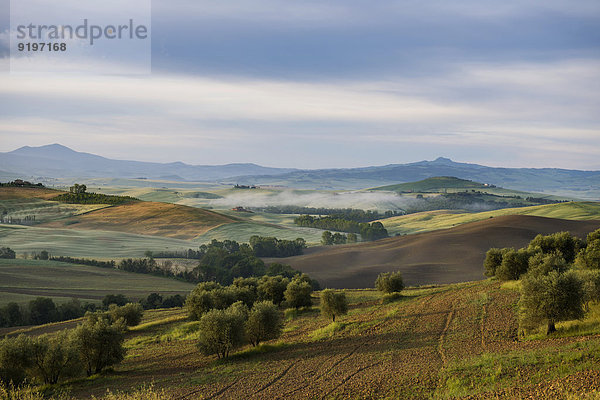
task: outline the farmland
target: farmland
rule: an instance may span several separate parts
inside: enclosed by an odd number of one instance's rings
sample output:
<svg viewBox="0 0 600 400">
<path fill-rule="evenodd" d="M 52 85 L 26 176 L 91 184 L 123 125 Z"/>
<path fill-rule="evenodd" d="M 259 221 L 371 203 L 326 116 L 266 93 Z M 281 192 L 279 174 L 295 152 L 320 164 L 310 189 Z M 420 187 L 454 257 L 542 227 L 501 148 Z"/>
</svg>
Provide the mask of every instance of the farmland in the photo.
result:
<svg viewBox="0 0 600 400">
<path fill-rule="evenodd" d="M 186 294 L 192 289 L 193 285 L 175 280 L 148 275 L 131 273 L 112 269 L 77 265 L 51 261 L 25 260 L 0 260 L 0 307 L 10 302 L 25 303 L 40 296 L 53 298 L 58 304 L 76 297 L 83 301 L 98 302 L 107 294 L 123 294 L 132 299 L 142 298 L 153 292 L 169 295 L 176 294 Z"/>
<path fill-rule="evenodd" d="M 157 389 L 164 389 L 168 398 L 230 398 L 285 399 L 384 398 L 440 399 L 469 395 L 484 399 L 501 397 L 546 399 L 597 393 L 596 383 L 600 377 L 600 339 L 594 334 L 584 337 L 555 337 L 549 339 L 518 341 L 514 306 L 519 293 L 490 280 L 462 284 L 405 290 L 403 299 L 382 305 L 379 293 L 372 290 L 348 290 L 350 312 L 334 324 L 314 312 L 289 313 L 282 338 L 256 348 L 244 347 L 227 360 L 217 361 L 213 356 L 203 356 L 196 347 L 196 323 L 186 321 L 184 312 L 178 309 L 148 312 L 141 325 L 130 330 L 125 343 L 129 354 L 112 372 L 65 384 L 77 398 L 103 394 L 108 386 L 113 390 L 129 390 L 151 381 Z"/>
</svg>

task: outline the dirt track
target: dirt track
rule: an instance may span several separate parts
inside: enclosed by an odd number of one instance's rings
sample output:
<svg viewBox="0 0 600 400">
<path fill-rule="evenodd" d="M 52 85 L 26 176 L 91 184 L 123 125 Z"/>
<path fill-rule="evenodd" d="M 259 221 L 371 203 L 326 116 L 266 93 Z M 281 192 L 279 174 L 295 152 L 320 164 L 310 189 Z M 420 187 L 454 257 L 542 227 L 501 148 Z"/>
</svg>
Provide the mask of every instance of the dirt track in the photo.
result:
<svg viewBox="0 0 600 400">
<path fill-rule="evenodd" d="M 600 227 L 600 221 L 576 221 L 528 216 L 504 216 L 467 224 L 449 229 L 408 236 L 390 238 L 368 243 L 336 246 L 304 255 L 277 260 L 304 272 L 317 279 L 323 287 L 338 288 L 362 288 L 372 286 L 379 273 L 398 270 L 402 272 L 407 285 L 442 284 L 477 280 L 484 278 L 482 264 L 487 250 L 492 247 L 523 247 L 538 234 L 548 234 L 560 231 L 569 231 L 583 239 L 587 233 Z"/>
</svg>

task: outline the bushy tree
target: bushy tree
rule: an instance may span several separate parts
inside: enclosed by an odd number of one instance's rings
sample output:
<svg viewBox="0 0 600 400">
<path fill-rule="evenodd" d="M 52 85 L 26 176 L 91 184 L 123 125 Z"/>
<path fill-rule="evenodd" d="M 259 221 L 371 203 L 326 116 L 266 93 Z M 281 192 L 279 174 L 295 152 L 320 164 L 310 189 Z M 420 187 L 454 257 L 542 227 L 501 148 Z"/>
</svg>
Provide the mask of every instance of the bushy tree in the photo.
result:
<svg viewBox="0 0 600 400">
<path fill-rule="evenodd" d="M 142 304 L 144 309 L 156 309 L 161 307 L 163 303 L 163 297 L 158 293 L 151 293 L 151 294 L 147 296 L 147 298 L 143 300 Z"/>
<path fill-rule="evenodd" d="M 547 325 L 546 334 L 556 331 L 555 322 L 582 318 L 584 314 L 583 307 L 584 296 L 583 281 L 572 271 L 563 273 L 553 270 L 546 274 L 527 273 L 522 280 L 521 297 L 519 303 L 519 320 L 522 330 L 530 330 L 538 327 L 543 324 Z"/>
<path fill-rule="evenodd" d="M 185 298 L 178 294 L 171 296 L 164 299 L 163 302 L 161 306 L 162 308 L 166 308 L 183 307 L 185 303 Z"/>
<path fill-rule="evenodd" d="M 504 252 L 500 266 L 495 271 L 495 276 L 500 280 L 506 281 L 509 280 L 516 280 L 528 270 L 529 264 L 530 253 L 525 249 L 513 250 L 515 249 L 509 249 Z"/>
<path fill-rule="evenodd" d="M 66 330 L 52 336 L 44 335 L 32 339 L 31 351 L 30 355 L 32 359 L 32 369 L 35 375 L 39 377 L 45 384 L 56 384 L 61 377 L 68 375 L 76 375 L 80 366 L 80 362 L 76 347 L 72 343 L 72 338 Z"/>
<path fill-rule="evenodd" d="M 357 235 L 354 233 L 348 233 L 347 238 L 347 243 L 356 243 L 358 240 Z"/>
<path fill-rule="evenodd" d="M 72 333 L 72 339 L 75 347 L 79 354 L 80 359 L 84 365 L 88 376 L 99 373 L 105 368 L 120 362 L 124 358 L 126 351 L 123 346 L 124 334 L 126 327 L 123 321 L 111 324 L 105 313 L 88 313 L 84 323 L 79 325 Z"/>
<path fill-rule="evenodd" d="M 589 311 L 589 304 L 593 302 L 596 303 L 600 302 L 600 270 L 588 270 L 584 271 L 580 271 L 579 274 L 584 283 L 583 282 L 584 298 L 584 309 L 586 312 Z"/>
<path fill-rule="evenodd" d="M 404 289 L 404 285 L 402 275 L 400 272 L 388 272 L 379 274 L 375 282 L 376 289 L 384 293 L 389 293 L 400 292 Z"/>
<path fill-rule="evenodd" d="M 495 248 L 491 248 L 486 252 L 486 256 L 483 264 L 485 271 L 485 275 L 491 277 L 496 275 L 496 271 L 502 263 L 503 255 L 506 251 L 506 249 Z"/>
<path fill-rule="evenodd" d="M 295 276 L 287 286 L 284 294 L 287 306 L 295 308 L 308 307 L 312 306 L 311 296 L 313 289 L 309 277 L 305 276 Z"/>
<path fill-rule="evenodd" d="M 582 247 L 583 243 L 580 239 L 574 237 L 568 232 L 559 232 L 549 235 L 538 235 L 529 243 L 528 250 L 533 253 L 542 252 L 540 253 L 549 254 L 559 252 L 568 264 L 572 264 L 580 248 Z"/>
<path fill-rule="evenodd" d="M 562 254 L 558 252 L 548 254 L 540 253 L 536 254 L 529 259 L 529 270 L 532 274 L 539 275 L 546 275 L 552 271 L 556 271 L 560 273 L 566 272 L 570 267 L 562 256 Z"/>
<path fill-rule="evenodd" d="M 138 303 L 129 303 L 123 306 L 118 306 L 115 304 L 111 304 L 109 307 L 108 313 L 112 322 L 117 322 L 122 318 L 126 326 L 134 326 L 138 325 L 141 321 L 144 311 L 142 305 Z"/>
<path fill-rule="evenodd" d="M 48 298 L 41 297 L 37 297 L 36 299 L 30 301 L 28 306 L 29 310 L 30 318 L 30 322 L 34 325 L 39 325 L 57 321 L 59 320 L 59 314 L 55 304 L 52 299 Z"/>
<path fill-rule="evenodd" d="M 596 270 L 600 269 L 600 229 L 597 230 L 587 235 L 586 246 L 580 250 L 576 258 L 575 262 L 576 266 L 583 269 Z"/>
<path fill-rule="evenodd" d="M 329 231 L 325 231 L 324 233 L 323 231 L 321 242 L 324 245 L 333 245 L 334 243 L 334 239 L 332 233 Z"/>
<path fill-rule="evenodd" d="M 345 292 L 336 292 L 330 289 L 326 289 L 321 292 L 320 296 L 321 306 L 321 313 L 328 318 L 331 318 L 334 323 L 336 316 L 343 315 L 347 313 L 348 307 Z"/>
<path fill-rule="evenodd" d="M 16 258 L 16 254 L 13 250 L 8 247 L 1 247 L 0 250 L 0 259 L 14 259 Z"/>
<path fill-rule="evenodd" d="M 32 342 L 30 338 L 22 334 L 15 338 L 6 338 L 0 341 L 0 383 L 19 385 L 26 379 L 27 375 L 26 370 L 32 366 Z"/>
<path fill-rule="evenodd" d="M 198 347 L 205 354 L 209 355 L 216 354 L 218 358 L 224 358 L 228 356 L 232 350 L 243 344 L 244 340 L 244 326 L 247 316 L 247 309 L 244 311 L 245 306 L 240 302 L 234 304 L 225 310 L 213 309 L 207 312 L 200 318 L 199 327 L 199 334 L 200 332 Z"/>
<path fill-rule="evenodd" d="M 245 324 L 245 332 L 247 340 L 254 346 L 257 346 L 260 342 L 277 338 L 281 335 L 283 324 L 281 313 L 275 304 L 269 301 L 260 301 L 262 302 L 255 303 L 248 315 L 248 318 Z"/>
<path fill-rule="evenodd" d="M 261 300 L 268 300 L 272 302 L 277 305 L 281 304 L 285 298 L 284 294 L 290 281 L 289 279 L 281 276 L 262 276 L 257 288 L 258 292 L 258 298 Z"/>
</svg>

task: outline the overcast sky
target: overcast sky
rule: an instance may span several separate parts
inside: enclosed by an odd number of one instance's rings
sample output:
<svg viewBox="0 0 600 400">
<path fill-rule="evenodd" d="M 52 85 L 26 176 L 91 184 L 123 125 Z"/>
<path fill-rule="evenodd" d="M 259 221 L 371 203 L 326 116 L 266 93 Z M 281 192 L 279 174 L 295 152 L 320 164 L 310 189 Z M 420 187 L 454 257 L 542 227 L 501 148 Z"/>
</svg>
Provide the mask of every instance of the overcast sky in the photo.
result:
<svg viewBox="0 0 600 400">
<path fill-rule="evenodd" d="M 0 67 L 0 152 L 20 147 L 59 143 L 75 149 L 114 158 L 164 162 L 179 161 L 194 164 L 221 164 L 233 162 L 252 162 L 269 166 L 308 168 L 366 166 L 409 162 L 440 157 L 495 166 L 600 169 L 600 2 L 596 0 L 560 1 L 455 1 L 261 0 L 157 0 L 152 2 L 152 74 L 139 76 L 88 74 L 67 75 L 51 72 L 23 75 L 6 73 L 8 22 L 4 15 L 0 20 L 0 55 L 4 73 Z"/>
</svg>

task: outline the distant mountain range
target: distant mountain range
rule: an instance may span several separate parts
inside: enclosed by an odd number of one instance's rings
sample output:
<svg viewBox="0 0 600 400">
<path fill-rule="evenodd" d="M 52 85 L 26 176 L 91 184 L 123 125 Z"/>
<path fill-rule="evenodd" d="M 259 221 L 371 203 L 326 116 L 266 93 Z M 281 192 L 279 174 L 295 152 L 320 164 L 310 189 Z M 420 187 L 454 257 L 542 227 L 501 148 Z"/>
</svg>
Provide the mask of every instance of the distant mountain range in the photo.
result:
<svg viewBox="0 0 600 400">
<path fill-rule="evenodd" d="M 196 181 L 264 185 L 278 185 L 296 188 L 317 189 L 358 189 L 416 181 L 437 176 L 450 176 L 522 191 L 535 192 L 595 200 L 600 199 L 600 171 L 585 171 L 550 168 L 500 168 L 457 162 L 441 157 L 433 161 L 424 161 L 406 164 L 394 164 L 361 168 L 304 170 L 264 167 L 254 164 L 230 164 L 218 166 L 190 165 L 181 162 L 167 163 L 157 163 L 108 159 L 100 156 L 76 151 L 58 144 L 37 147 L 26 146 L 10 152 L 0 153 L 0 169 L 4 176 L 21 176 L 63 178 L 140 178 L 182 181 Z"/>
<path fill-rule="evenodd" d="M 215 181 L 234 176 L 247 174 L 268 176 L 272 174 L 280 174 L 295 171 L 292 169 L 263 167 L 255 164 L 230 164 L 218 166 L 200 165 L 189 165 L 181 162 L 167 163 L 159 163 L 119 160 L 115 160 L 88 153 L 78 152 L 59 144 L 53 144 L 39 147 L 32 147 L 26 146 L 10 152 L 0 153 L 0 170 L 25 175 L 58 178 L 98 178 L 103 177 L 160 179 L 182 181 Z"/>
</svg>

